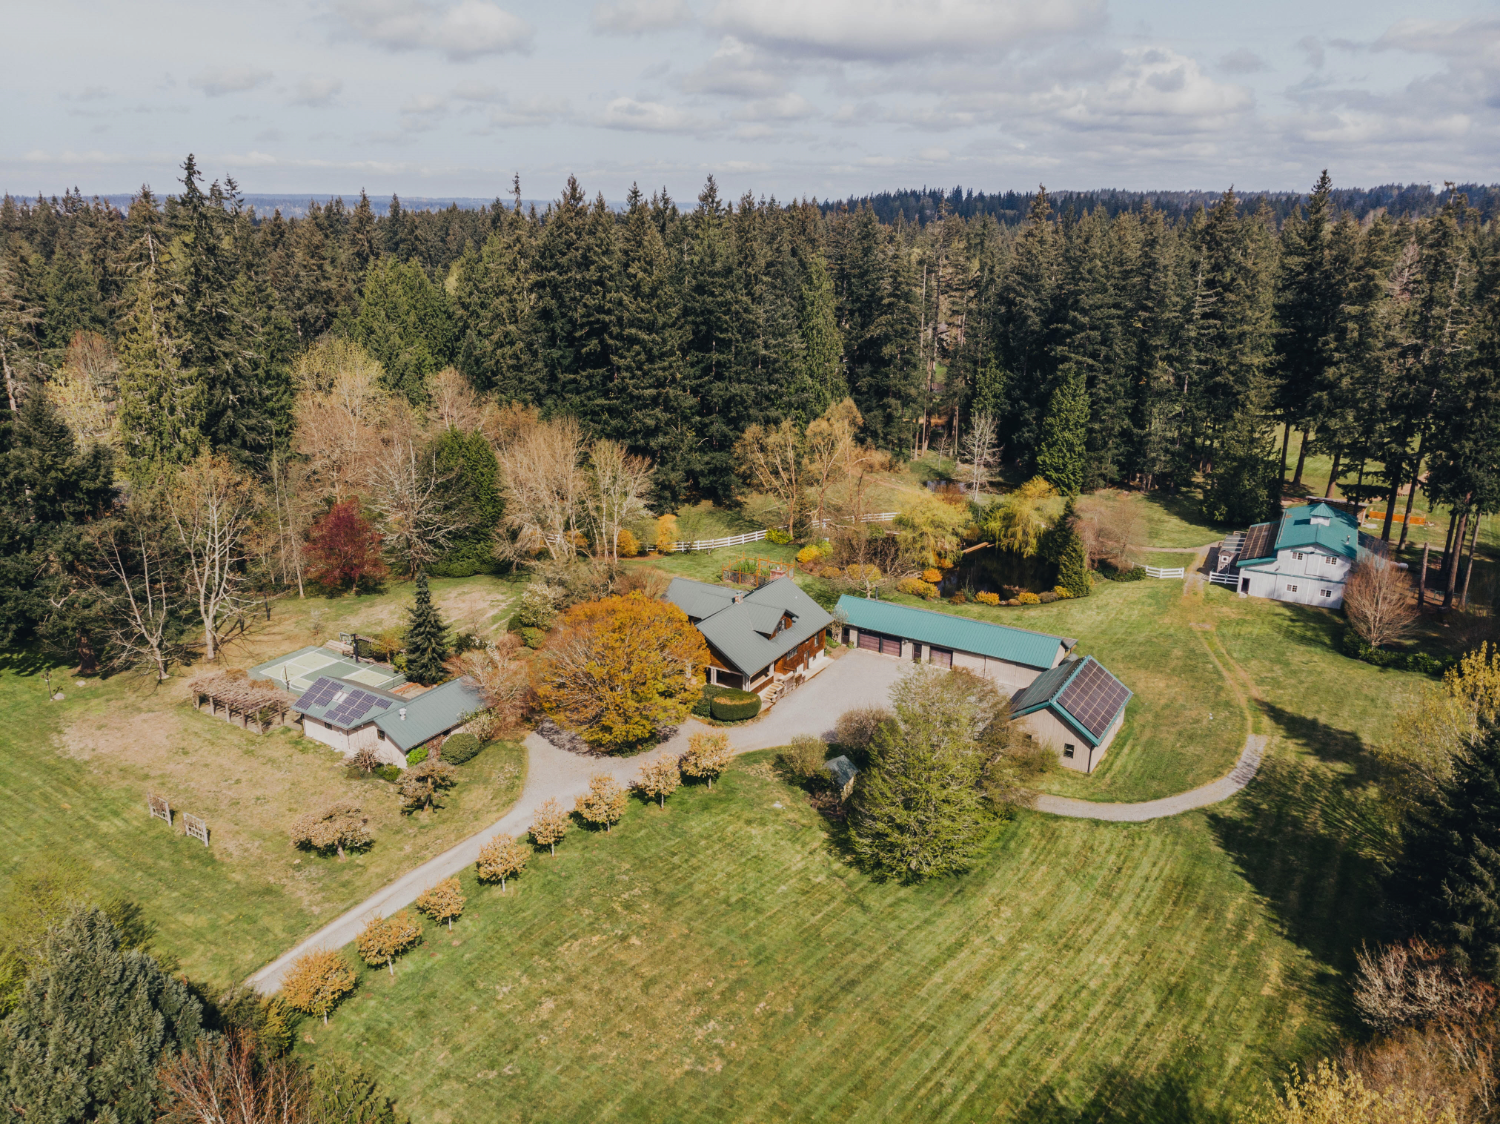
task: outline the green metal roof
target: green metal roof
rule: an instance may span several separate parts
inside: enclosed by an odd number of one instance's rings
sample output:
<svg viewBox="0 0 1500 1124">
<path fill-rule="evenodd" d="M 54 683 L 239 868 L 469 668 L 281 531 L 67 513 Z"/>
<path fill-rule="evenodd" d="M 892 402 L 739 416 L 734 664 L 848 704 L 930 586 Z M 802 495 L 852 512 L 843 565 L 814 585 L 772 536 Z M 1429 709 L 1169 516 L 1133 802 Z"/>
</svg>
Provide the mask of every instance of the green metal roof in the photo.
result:
<svg viewBox="0 0 1500 1124">
<path fill-rule="evenodd" d="M 852 627 L 949 649 L 977 654 L 1043 670 L 1054 667 L 1060 653 L 1070 650 L 1077 642 L 1072 639 L 979 621 L 946 613 L 867 599 L 844 594 L 837 606 Z"/>
<path fill-rule="evenodd" d="M 1043 708 L 1062 690 L 1079 669 L 1082 660 L 1068 660 L 1044 672 L 1029 685 L 1019 690 L 1011 699 L 1011 713 L 1014 718 Z"/>
<path fill-rule="evenodd" d="M 1011 701 L 1011 717 L 1019 717 L 1048 708 L 1091 745 L 1096 747 L 1134 694 L 1091 656 L 1067 661 L 1039 676 L 1032 684 L 1013 695 Z"/>
<path fill-rule="evenodd" d="M 800 589 L 790 577 L 782 577 L 748 593 L 678 577 L 672 581 L 664 597 L 688 614 L 722 662 L 750 678 L 831 624 L 834 619 Z M 777 630 L 787 613 L 791 618 L 790 624 Z"/>
<path fill-rule="evenodd" d="M 1358 522 L 1352 515 L 1324 503 L 1289 508 L 1283 515 L 1275 545 L 1275 551 L 1304 549 L 1316 547 L 1352 560 L 1357 558 L 1360 548 L 1360 535 Z"/>
<path fill-rule="evenodd" d="M 390 707 L 375 718 L 376 724 L 399 749 L 406 752 L 460 724 L 464 717 L 483 708 L 483 702 L 477 687 L 466 677 L 445 683 Z"/>
</svg>

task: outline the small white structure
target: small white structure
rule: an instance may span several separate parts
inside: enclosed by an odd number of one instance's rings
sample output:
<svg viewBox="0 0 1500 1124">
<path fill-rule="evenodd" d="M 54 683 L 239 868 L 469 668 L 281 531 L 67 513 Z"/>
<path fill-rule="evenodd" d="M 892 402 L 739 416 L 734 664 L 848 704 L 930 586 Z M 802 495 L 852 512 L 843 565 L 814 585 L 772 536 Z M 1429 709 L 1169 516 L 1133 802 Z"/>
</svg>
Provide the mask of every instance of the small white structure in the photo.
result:
<svg viewBox="0 0 1500 1124">
<path fill-rule="evenodd" d="M 1236 556 L 1229 556 L 1222 546 L 1218 566 L 1220 572 L 1237 572 L 1240 594 L 1332 609 L 1340 609 L 1351 568 L 1363 557 L 1373 554 L 1384 555 L 1387 544 L 1360 531 L 1356 515 L 1322 502 L 1287 509 L 1278 520 L 1254 525 L 1247 532 Z"/>
</svg>

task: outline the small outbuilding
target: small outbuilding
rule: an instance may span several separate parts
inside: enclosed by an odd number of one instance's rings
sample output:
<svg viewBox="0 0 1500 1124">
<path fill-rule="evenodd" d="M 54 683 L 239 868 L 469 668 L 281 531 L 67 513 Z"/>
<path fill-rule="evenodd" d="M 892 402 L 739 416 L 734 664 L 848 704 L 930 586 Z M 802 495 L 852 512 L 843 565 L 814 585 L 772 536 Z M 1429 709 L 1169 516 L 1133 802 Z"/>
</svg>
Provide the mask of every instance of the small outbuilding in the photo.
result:
<svg viewBox="0 0 1500 1124">
<path fill-rule="evenodd" d="M 350 756 L 369 746 L 383 763 L 404 768 L 408 752 L 434 738 L 455 731 L 484 704 L 476 685 L 467 678 L 456 679 L 409 698 L 342 679 L 322 676 L 291 706 L 301 717 L 304 735 Z"/>
<path fill-rule="evenodd" d="M 1053 747 L 1065 767 L 1090 773 L 1104 756 L 1118 732 L 1132 692 L 1091 656 L 1071 659 L 1039 675 L 1033 682 L 1015 693 L 1011 699 L 1011 721 L 1032 735 L 1037 741 Z"/>
<path fill-rule="evenodd" d="M 858 770 L 849 757 L 844 754 L 826 761 L 824 767 L 831 777 L 834 789 L 840 794 L 840 799 L 847 800 L 852 793 Z"/>
<path fill-rule="evenodd" d="M 836 606 L 844 621 L 843 642 L 851 646 L 889 656 L 951 668 L 966 668 L 1012 690 L 1031 684 L 1040 674 L 1061 664 L 1078 642 L 1074 639 L 989 623 L 947 613 L 847 595 L 842 596 Z"/>
</svg>

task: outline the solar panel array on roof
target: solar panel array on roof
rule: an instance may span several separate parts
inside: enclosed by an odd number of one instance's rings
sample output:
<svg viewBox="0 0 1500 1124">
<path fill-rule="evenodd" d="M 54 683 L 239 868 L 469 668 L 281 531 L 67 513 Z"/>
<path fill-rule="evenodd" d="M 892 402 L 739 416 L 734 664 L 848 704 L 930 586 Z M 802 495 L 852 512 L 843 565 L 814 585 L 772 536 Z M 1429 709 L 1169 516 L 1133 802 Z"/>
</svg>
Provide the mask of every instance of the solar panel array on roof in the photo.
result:
<svg viewBox="0 0 1500 1124">
<path fill-rule="evenodd" d="M 1254 560 L 1271 557 L 1275 554 L 1275 545 L 1280 519 L 1272 522 L 1253 525 L 1248 529 L 1237 562 L 1240 566 Z"/>
<path fill-rule="evenodd" d="M 1096 738 L 1101 738 L 1131 693 L 1099 664 L 1090 658 L 1059 696 L 1057 702 L 1062 708 Z"/>
<path fill-rule="evenodd" d="M 349 691 L 336 708 L 325 716 L 326 721 L 339 726 L 348 727 L 358 722 L 373 708 L 386 709 L 389 705 L 389 701 L 361 690 L 355 689 Z"/>
<path fill-rule="evenodd" d="M 336 680 L 320 676 L 297 701 L 294 705 L 294 709 L 305 712 L 310 709 L 327 705 L 339 691 L 339 685 Z"/>
</svg>

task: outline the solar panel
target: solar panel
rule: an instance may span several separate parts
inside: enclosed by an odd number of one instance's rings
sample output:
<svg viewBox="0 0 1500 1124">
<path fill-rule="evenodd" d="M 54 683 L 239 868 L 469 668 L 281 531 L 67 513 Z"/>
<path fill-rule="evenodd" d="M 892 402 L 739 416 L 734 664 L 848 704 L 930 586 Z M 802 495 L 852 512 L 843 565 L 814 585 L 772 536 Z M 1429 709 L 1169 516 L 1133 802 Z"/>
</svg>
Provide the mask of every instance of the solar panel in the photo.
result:
<svg viewBox="0 0 1500 1124">
<path fill-rule="evenodd" d="M 1056 701 L 1062 708 L 1097 738 L 1102 736 L 1130 695 L 1129 691 L 1112 675 L 1090 657 Z"/>
<path fill-rule="evenodd" d="M 303 711 L 323 706 L 330 700 L 337 689 L 337 684 L 331 679 L 319 677 L 294 704 L 294 708 Z"/>
</svg>

